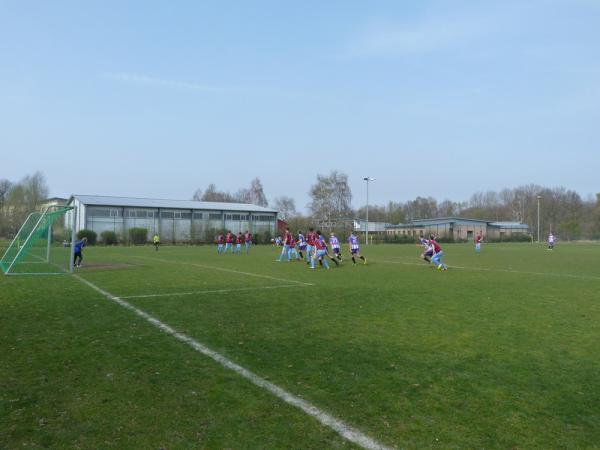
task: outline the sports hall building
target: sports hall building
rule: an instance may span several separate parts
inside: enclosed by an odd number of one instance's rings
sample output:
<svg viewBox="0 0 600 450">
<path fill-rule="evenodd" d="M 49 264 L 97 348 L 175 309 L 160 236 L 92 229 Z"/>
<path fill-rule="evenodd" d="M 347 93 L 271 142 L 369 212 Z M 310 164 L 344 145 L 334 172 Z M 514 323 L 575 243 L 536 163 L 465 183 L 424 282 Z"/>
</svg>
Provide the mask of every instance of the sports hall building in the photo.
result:
<svg viewBox="0 0 600 450">
<path fill-rule="evenodd" d="M 418 237 L 422 234 L 426 236 L 433 233 L 440 237 L 452 238 L 457 241 L 462 240 L 472 240 L 477 233 L 481 233 L 488 239 L 495 240 L 505 238 L 519 234 L 529 234 L 529 229 L 528 225 L 517 222 L 505 222 L 491 221 L 453 217 L 438 218 L 415 220 L 402 224 L 385 226 L 387 235 L 406 235 Z"/>
<path fill-rule="evenodd" d="M 89 195 L 72 195 L 66 205 L 76 207 L 76 231 L 87 229 L 95 231 L 99 235 L 104 231 L 113 231 L 119 236 L 126 236 L 130 228 L 147 228 L 149 241 L 154 234 L 158 234 L 163 242 L 202 242 L 214 235 L 215 230 L 230 230 L 234 233 L 249 231 L 254 234 L 269 232 L 274 236 L 276 229 L 277 211 L 272 209 L 249 204 L 156 199 Z M 65 223 L 73 223 L 69 212 Z"/>
</svg>

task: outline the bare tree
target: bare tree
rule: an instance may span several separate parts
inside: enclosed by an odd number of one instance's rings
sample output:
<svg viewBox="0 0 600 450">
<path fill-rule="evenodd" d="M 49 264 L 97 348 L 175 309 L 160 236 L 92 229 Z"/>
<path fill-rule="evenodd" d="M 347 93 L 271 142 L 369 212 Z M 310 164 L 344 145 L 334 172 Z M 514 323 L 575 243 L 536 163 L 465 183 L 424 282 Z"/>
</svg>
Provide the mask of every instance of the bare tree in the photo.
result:
<svg viewBox="0 0 600 450">
<path fill-rule="evenodd" d="M 31 175 L 26 176 L 17 183 L 13 184 L 7 180 L 0 181 L 1 200 L 0 206 L 2 231 L 3 234 L 13 234 L 23 222 L 29 213 L 36 210 L 47 199 L 49 191 L 43 174 L 39 171 Z"/>
<path fill-rule="evenodd" d="M 201 189 L 197 189 L 194 193 L 192 197 L 192 200 L 197 201 L 201 201 L 203 196 L 203 193 Z"/>
<path fill-rule="evenodd" d="M 278 210 L 280 217 L 284 220 L 289 220 L 297 215 L 295 204 L 295 200 L 290 197 L 284 196 L 275 198 L 273 205 L 274 209 Z"/>
<path fill-rule="evenodd" d="M 204 201 L 217 202 L 235 202 L 237 201 L 232 195 L 227 192 L 217 190 L 215 183 L 210 183 L 207 188 L 201 196 L 200 200 Z"/>
<path fill-rule="evenodd" d="M 348 217 L 351 212 L 351 201 L 352 197 L 351 190 L 348 184 L 348 175 L 336 171 L 332 171 L 329 176 L 317 175 L 317 183 L 312 186 L 309 192 L 312 200 L 308 206 L 311 211 L 312 215 L 322 221 L 334 221 L 344 217 Z"/>
<path fill-rule="evenodd" d="M 249 203 L 264 207 L 268 206 L 268 202 L 264 193 L 263 187 L 261 182 L 258 177 L 251 181 L 250 187 L 248 191 L 248 195 Z"/>
</svg>

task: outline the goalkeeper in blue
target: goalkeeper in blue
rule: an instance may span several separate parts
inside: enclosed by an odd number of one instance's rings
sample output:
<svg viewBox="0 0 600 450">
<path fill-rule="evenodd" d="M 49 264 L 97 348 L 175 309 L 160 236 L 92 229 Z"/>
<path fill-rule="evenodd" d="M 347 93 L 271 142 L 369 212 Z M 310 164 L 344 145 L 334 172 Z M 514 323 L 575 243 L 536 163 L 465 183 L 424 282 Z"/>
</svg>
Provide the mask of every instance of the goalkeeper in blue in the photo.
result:
<svg viewBox="0 0 600 450">
<path fill-rule="evenodd" d="M 80 241 L 76 242 L 73 249 L 74 253 L 74 263 L 75 267 L 81 267 L 81 265 L 83 258 L 82 254 L 83 250 L 87 243 L 87 237 L 83 237 Z"/>
</svg>

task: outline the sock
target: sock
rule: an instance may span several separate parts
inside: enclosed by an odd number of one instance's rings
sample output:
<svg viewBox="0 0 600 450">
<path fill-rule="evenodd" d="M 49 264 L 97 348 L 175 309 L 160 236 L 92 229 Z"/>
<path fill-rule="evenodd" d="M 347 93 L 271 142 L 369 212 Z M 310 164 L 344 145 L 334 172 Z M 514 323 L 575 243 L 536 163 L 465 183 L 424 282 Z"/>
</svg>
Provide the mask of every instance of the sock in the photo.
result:
<svg viewBox="0 0 600 450">
<path fill-rule="evenodd" d="M 330 259 L 335 263 L 336 266 L 340 266 L 339 265 L 338 261 L 334 258 Z"/>
<path fill-rule="evenodd" d="M 304 259 L 304 257 L 302 251 L 300 251 L 299 254 L 300 255 L 300 259 Z"/>
<path fill-rule="evenodd" d="M 354 264 L 356 264 L 356 261 L 354 256 L 352 256 L 353 265 Z"/>
<path fill-rule="evenodd" d="M 322 267 L 323 265 L 323 260 L 321 259 L 319 259 L 319 263 Z"/>
<path fill-rule="evenodd" d="M 364 261 L 366 259 L 361 255 L 359 258 Z"/>
</svg>

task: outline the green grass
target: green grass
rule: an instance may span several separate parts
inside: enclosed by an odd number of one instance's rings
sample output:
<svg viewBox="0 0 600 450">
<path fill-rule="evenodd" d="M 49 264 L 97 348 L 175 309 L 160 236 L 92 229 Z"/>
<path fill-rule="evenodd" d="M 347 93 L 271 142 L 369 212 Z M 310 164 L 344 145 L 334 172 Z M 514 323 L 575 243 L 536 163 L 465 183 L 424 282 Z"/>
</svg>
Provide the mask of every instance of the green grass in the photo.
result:
<svg viewBox="0 0 600 450">
<path fill-rule="evenodd" d="M 363 247 L 370 264 L 311 271 L 302 263 L 275 263 L 276 250 L 270 247 L 254 248 L 251 255 L 217 257 L 213 247 L 162 247 L 157 254 L 151 247 L 85 249 L 86 265 L 78 274 L 116 296 L 197 292 L 191 295 L 131 298 L 127 301 L 281 387 L 305 399 L 386 445 L 402 448 L 597 448 L 600 441 L 600 273 L 598 269 L 600 246 L 560 244 L 553 253 L 531 244 L 488 244 L 476 255 L 471 245 L 444 245 L 449 272 L 436 271 L 418 259 L 419 247 L 395 245 Z M 0 448 L 356 448 L 328 428 L 167 335 L 70 276 L 55 277 L 0 277 Z M 252 289 L 291 284 L 285 279 L 314 284 L 295 288 Z M 273 278 L 254 277 L 210 267 L 260 274 Z M 231 292 L 202 292 L 249 288 Z"/>
</svg>

